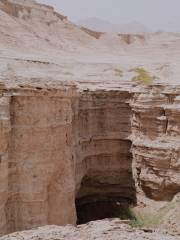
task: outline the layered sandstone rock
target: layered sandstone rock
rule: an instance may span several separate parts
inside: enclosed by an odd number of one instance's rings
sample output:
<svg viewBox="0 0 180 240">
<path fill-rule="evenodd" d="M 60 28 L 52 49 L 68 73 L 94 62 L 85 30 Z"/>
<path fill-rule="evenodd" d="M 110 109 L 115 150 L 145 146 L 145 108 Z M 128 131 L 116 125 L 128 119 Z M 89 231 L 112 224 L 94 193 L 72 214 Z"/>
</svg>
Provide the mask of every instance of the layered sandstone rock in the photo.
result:
<svg viewBox="0 0 180 240">
<path fill-rule="evenodd" d="M 78 217 L 79 222 L 106 217 L 112 217 L 112 209 L 116 209 L 118 215 L 119 213 L 118 208 L 115 203 L 124 201 L 134 203 L 136 202 L 135 187 L 132 172 L 132 165 L 131 142 L 129 138 L 128 138 L 131 132 L 130 119 L 131 121 L 131 110 L 129 105 L 129 101 L 131 97 L 131 93 L 124 91 L 96 91 L 94 92 L 83 92 L 80 98 L 76 129 L 78 129 L 77 135 L 78 137 L 78 142 L 75 146 L 76 171 L 75 178 L 77 192 L 76 201 Z M 96 214 L 92 213 L 96 210 Z"/>
<path fill-rule="evenodd" d="M 78 92 L 74 87 L 56 90 L 52 89 L 5 89 L 1 90 L 1 179 L 1 233 L 10 232 L 50 224 L 62 225 L 76 222 L 75 198 L 79 206 L 95 202 L 120 201 L 125 200 L 130 203 L 136 203 L 136 199 L 141 193 L 149 198 L 159 200 L 170 200 L 180 190 L 179 173 L 179 141 L 177 116 L 179 111 L 176 104 L 178 89 L 176 89 L 176 95 L 173 102 L 168 102 L 172 93 L 165 91 L 160 93 L 156 89 L 144 89 L 144 92 L 112 91 Z"/>
<path fill-rule="evenodd" d="M 133 116 L 132 121 L 132 138 L 134 139 L 132 151 L 133 153 L 134 169 L 136 169 L 136 174 L 135 179 L 137 179 L 137 184 L 148 197 L 158 200 L 171 200 L 175 194 L 180 191 L 180 156 L 179 121 L 177 120 L 180 113 L 180 110 L 178 102 L 180 90 L 179 87 L 168 89 L 163 86 L 151 86 L 144 92 L 135 93 L 132 103 Z"/>
<path fill-rule="evenodd" d="M 63 16 L 58 14 L 50 7 L 38 4 L 33 1 L 7 0 L 0 0 L 0 83 L 0 140 L 0 234 L 51 224 L 64 225 L 68 223 L 75 224 L 78 218 L 84 218 L 78 214 L 83 212 L 86 221 L 96 217 L 109 217 L 111 213 L 103 210 L 111 209 L 118 214 L 121 209 L 146 198 L 158 201 L 170 201 L 180 190 L 180 144 L 179 140 L 180 130 L 180 100 L 179 73 L 180 35 L 156 34 L 144 37 L 140 36 L 99 34 L 94 36 L 92 31 L 85 31 L 70 22 Z M 154 80 L 147 86 L 133 81 L 138 68 L 143 68 Z M 96 216 L 91 215 L 97 212 Z"/>
<path fill-rule="evenodd" d="M 1 204 L 1 233 L 14 231 L 33 227 L 33 226 L 49 224 L 59 224 L 76 223 L 74 200 L 75 198 L 74 172 L 72 162 L 72 150 L 71 146 L 72 138 L 72 114 L 71 103 L 77 96 L 73 89 L 55 90 L 47 90 L 39 91 L 35 89 L 24 89 L 19 91 L 14 90 L 10 93 L 3 91 L 1 98 L 1 145 L 0 149 L 1 157 L 1 166 L 0 170 L 1 182 L 0 194 Z M 61 206 L 61 210 L 57 211 L 58 206 Z"/>
<path fill-rule="evenodd" d="M 20 89 L 2 90 L 1 103 L 2 112 L 1 117 L 1 175 L 2 179 L 1 196 L 1 233 L 10 232 L 30 228 L 41 225 L 52 224 L 59 224 L 76 223 L 75 202 L 75 198 L 90 197 L 96 197 L 97 199 L 102 197 L 130 199 L 134 203 L 135 193 L 134 182 L 132 178 L 132 167 L 131 169 L 132 157 L 130 151 L 131 143 L 127 136 L 130 134 L 130 110 L 128 101 L 130 97 L 129 92 L 98 92 L 90 94 L 83 93 L 80 98 L 76 89 L 49 90 L 27 89 Z M 117 109 L 122 113 L 118 114 Z"/>
</svg>

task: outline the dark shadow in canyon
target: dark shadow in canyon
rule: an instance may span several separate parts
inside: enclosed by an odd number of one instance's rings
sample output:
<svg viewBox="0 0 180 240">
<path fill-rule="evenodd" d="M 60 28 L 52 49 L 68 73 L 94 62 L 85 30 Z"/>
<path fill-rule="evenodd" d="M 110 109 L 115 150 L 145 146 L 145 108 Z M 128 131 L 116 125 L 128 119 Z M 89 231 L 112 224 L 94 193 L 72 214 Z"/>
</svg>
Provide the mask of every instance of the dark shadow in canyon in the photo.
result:
<svg viewBox="0 0 180 240">
<path fill-rule="evenodd" d="M 133 205 L 135 203 L 130 199 L 129 199 L 121 197 L 115 197 L 105 196 L 101 197 L 97 195 L 98 196 L 94 196 L 86 197 L 81 199 L 77 199 L 76 202 L 77 220 L 77 224 L 83 224 L 92 221 L 99 220 L 107 218 L 119 218 L 123 220 L 126 220 L 134 218 L 133 217 L 129 211 L 129 207 Z"/>
<path fill-rule="evenodd" d="M 99 220 L 107 218 L 119 218 L 123 220 L 133 219 L 130 210 L 129 212 L 130 207 L 136 205 L 137 200 L 136 197 L 135 183 L 133 178 L 132 169 L 132 155 L 130 152 L 130 146 L 127 154 L 129 157 L 127 163 L 128 168 L 126 168 L 123 172 L 122 169 L 119 173 L 120 177 L 119 178 L 120 180 L 114 184 L 111 183 L 107 184 L 106 178 L 104 182 L 99 181 L 95 178 L 98 174 L 98 172 L 94 173 L 87 174 L 83 179 L 81 183 L 81 187 L 77 195 L 76 200 L 77 224 L 82 224 L 86 223 L 90 221 Z"/>
<path fill-rule="evenodd" d="M 129 219 L 128 209 L 132 205 L 136 204 L 136 193 L 135 184 L 132 171 L 132 151 L 131 153 L 132 142 L 129 137 L 132 132 L 131 124 L 132 114 L 132 110 L 129 102 L 133 95 L 127 91 L 94 91 L 96 92 L 86 93 L 81 96 L 79 115 L 78 116 L 79 127 L 75 128 L 79 131 L 77 134 L 81 140 L 81 144 L 76 152 L 77 158 L 77 162 L 81 164 L 83 176 L 81 180 L 81 185 L 76 197 L 77 224 L 82 224 L 94 220 L 98 220 L 106 218 L 111 218 L 118 217 L 122 219 Z"/>
</svg>

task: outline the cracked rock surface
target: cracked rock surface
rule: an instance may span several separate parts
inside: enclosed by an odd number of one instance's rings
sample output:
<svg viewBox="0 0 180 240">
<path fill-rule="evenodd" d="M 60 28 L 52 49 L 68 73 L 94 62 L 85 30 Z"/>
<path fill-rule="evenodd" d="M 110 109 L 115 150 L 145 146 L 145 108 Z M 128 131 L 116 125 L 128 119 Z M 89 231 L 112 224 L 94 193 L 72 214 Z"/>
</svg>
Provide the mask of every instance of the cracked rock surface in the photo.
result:
<svg viewBox="0 0 180 240">
<path fill-rule="evenodd" d="M 101 239 L 110 240 L 130 240 L 134 239 L 141 240 L 179 240 L 180 238 L 179 236 L 173 236 L 165 234 L 158 232 L 138 230 L 133 229 L 127 225 L 122 223 L 119 219 L 114 219 L 110 220 L 106 219 L 108 220 L 103 220 L 89 223 L 85 225 L 81 225 L 77 227 L 69 226 L 64 227 L 52 226 L 41 227 L 33 230 L 16 233 L 11 234 L 0 238 L 2 240 L 103 240 Z"/>
</svg>

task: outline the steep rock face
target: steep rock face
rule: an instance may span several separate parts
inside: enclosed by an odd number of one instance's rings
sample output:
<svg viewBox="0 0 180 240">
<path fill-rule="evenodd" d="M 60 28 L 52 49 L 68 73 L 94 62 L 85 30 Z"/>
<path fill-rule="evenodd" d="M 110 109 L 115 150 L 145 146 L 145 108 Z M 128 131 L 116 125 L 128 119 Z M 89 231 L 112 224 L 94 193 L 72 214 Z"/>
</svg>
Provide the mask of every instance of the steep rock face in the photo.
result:
<svg viewBox="0 0 180 240">
<path fill-rule="evenodd" d="M 1 186 L 0 190 L 1 208 L 1 233 L 25 229 L 40 225 L 52 224 L 56 224 L 60 225 L 70 223 L 75 223 L 76 218 L 75 216 L 74 197 L 75 187 L 72 160 L 72 151 L 71 147 L 72 137 L 72 115 L 71 102 L 75 96 L 73 90 L 61 91 L 46 91 L 37 93 L 36 91 L 27 90 L 12 94 L 11 96 L 1 96 L 1 110 L 3 111 L 1 115 L 1 145 L 0 149 L 1 161 L 0 166 Z M 57 210 L 61 205 L 61 211 Z"/>
<path fill-rule="evenodd" d="M 75 147 L 76 169 L 76 180 L 77 192 L 76 201 L 78 217 L 79 222 L 84 219 L 89 220 L 111 216 L 111 207 L 117 209 L 117 216 L 118 214 L 118 210 L 117 206 L 114 206 L 117 201 L 136 202 L 135 189 L 132 173 L 132 164 L 131 143 L 129 139 L 131 132 L 131 128 L 130 124 L 131 118 L 131 110 L 129 104 L 131 94 L 127 91 L 97 91 L 93 92 L 84 92 L 80 98 L 77 125 L 79 141 Z"/>
<path fill-rule="evenodd" d="M 53 89 L 5 89 L 1 90 L 0 104 L 1 110 L 0 120 L 1 124 L 0 156 L 0 175 L 1 179 L 0 188 L 1 217 L 0 228 L 1 234 L 48 224 L 62 225 L 76 222 L 75 200 L 78 207 L 95 202 L 100 202 L 104 207 L 108 203 L 115 209 L 113 202 L 122 202 L 136 203 L 136 199 L 141 195 L 157 200 L 170 200 L 180 189 L 179 174 L 180 170 L 179 157 L 180 151 L 179 146 L 179 89 L 160 88 L 155 86 L 147 89 L 143 88 L 138 91 L 120 90 L 107 91 L 103 90 L 79 92 L 73 88 L 57 90 Z M 91 217 L 88 211 L 86 220 Z"/>
<path fill-rule="evenodd" d="M 8 197 L 8 183 L 9 179 L 8 178 L 8 150 L 10 133 L 11 129 L 10 118 L 10 97 L 8 96 L 3 96 L 2 91 L 0 94 L 0 137 L 1 135 L 0 142 L 0 233 L 3 234 L 7 232 L 6 229 L 7 225 L 6 218 L 6 205 Z"/>
<path fill-rule="evenodd" d="M 158 200 L 168 200 L 172 199 L 174 195 L 180 191 L 180 137 L 179 139 L 180 134 L 179 121 L 180 111 L 178 99 L 179 99 L 179 88 L 166 89 L 165 87 L 158 87 L 154 86 L 141 93 L 135 93 L 132 103 L 133 118 L 132 119 L 132 138 L 134 138 L 132 152 L 133 150 L 133 157 L 134 167 L 136 174 L 135 179 L 137 179 L 137 188 L 139 187 L 149 197 Z"/>
<path fill-rule="evenodd" d="M 76 157 L 77 161 L 76 182 L 78 185 L 78 189 L 83 177 L 89 178 L 89 181 L 97 182 L 97 186 L 99 183 L 99 189 L 93 189 L 93 185 L 91 190 L 100 193 L 108 191 L 107 186 L 104 190 L 103 188 L 104 183 L 113 184 L 117 190 L 110 189 L 110 194 L 112 192 L 121 191 L 123 187 L 126 192 L 121 192 L 122 196 L 127 195 L 131 198 L 131 179 L 127 176 L 131 174 L 131 163 L 132 159 L 130 151 L 131 146 L 131 142 L 128 138 L 131 132 L 130 119 L 131 121 L 131 110 L 128 101 L 130 100 L 131 94 L 127 92 L 109 91 L 98 91 L 96 92 L 84 93 L 81 97 L 79 105 L 78 126 L 79 132 L 79 145 L 77 146 Z M 90 188 L 87 192 L 91 195 Z M 121 182 L 124 186 L 118 186 Z M 112 178 L 114 178 L 114 183 L 112 182 Z M 125 182 L 128 178 L 129 182 Z M 81 167 L 83 168 L 81 172 Z"/>
<path fill-rule="evenodd" d="M 131 110 L 129 104 L 131 94 L 126 91 L 102 91 L 83 93 L 79 97 L 77 92 L 60 90 L 53 90 L 49 91 L 33 89 L 33 90 L 24 89 L 22 90 L 4 90 L 1 97 L 1 104 L 2 112 L 1 119 L 2 123 L 1 156 L 2 161 L 1 166 L 2 185 L 1 190 L 1 207 L 2 211 L 1 216 L 1 233 L 11 232 L 48 224 L 55 224 L 62 225 L 76 222 L 75 197 L 80 204 L 95 202 L 118 201 L 124 198 L 131 202 L 136 202 L 134 181 L 132 175 L 132 166 L 131 142 L 129 139 L 131 132 Z"/>
</svg>

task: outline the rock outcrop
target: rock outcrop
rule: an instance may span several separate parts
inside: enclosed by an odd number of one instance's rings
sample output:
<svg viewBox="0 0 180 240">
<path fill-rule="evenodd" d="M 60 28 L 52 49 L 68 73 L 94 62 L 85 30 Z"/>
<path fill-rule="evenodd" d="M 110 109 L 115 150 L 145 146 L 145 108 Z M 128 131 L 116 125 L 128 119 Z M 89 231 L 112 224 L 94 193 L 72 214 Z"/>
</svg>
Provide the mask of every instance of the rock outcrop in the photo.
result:
<svg viewBox="0 0 180 240">
<path fill-rule="evenodd" d="M 0 148 L 1 156 L 1 186 L 0 190 L 1 208 L 1 233 L 6 232 L 11 232 L 39 225 L 50 224 L 56 223 L 57 224 L 75 223 L 74 188 L 74 174 L 71 160 L 72 156 L 71 141 L 72 143 L 72 114 L 71 103 L 76 96 L 73 89 L 41 91 L 41 90 L 22 89 L 18 91 L 14 90 L 13 94 L 6 92 L 1 92 L 1 142 Z M 58 214 L 57 208 L 60 205 L 65 212 L 60 211 Z"/>
<path fill-rule="evenodd" d="M 136 174 L 137 184 L 144 192 L 149 197 L 158 200 L 171 200 L 175 194 L 179 192 L 180 180 L 180 137 L 179 139 L 180 129 L 178 118 L 180 113 L 179 103 L 178 102 L 180 90 L 178 87 L 172 89 L 158 86 L 154 86 L 146 91 L 148 92 L 139 93 L 135 93 L 134 99 L 132 103 L 133 114 L 132 127 L 132 136 L 135 141 L 133 141 L 133 148 L 132 148 L 134 164 L 134 169 L 136 169 Z"/>
<path fill-rule="evenodd" d="M 140 240 L 161 240 L 159 239 L 168 240 L 179 240 L 180 237 L 164 234 L 159 232 L 133 229 L 119 220 L 120 219 L 113 219 L 109 220 L 107 219 L 101 221 L 91 222 L 85 225 L 81 225 L 77 227 L 69 226 L 63 227 L 53 226 L 49 226 L 43 227 L 29 231 L 25 231 L 20 233 L 14 233 L 10 235 L 0 238 L 3 240 L 15 240 L 13 239 L 20 240 L 22 239 L 27 240 L 37 240 L 41 239 L 46 240 L 62 240 L 60 239 L 67 240 L 71 239 L 76 240 L 80 240 L 78 239 L 87 240 L 85 239 L 91 240 L 95 239 L 99 240 L 103 239 L 122 240 L 126 239 L 127 240 L 135 239 Z"/>
<path fill-rule="evenodd" d="M 178 91 L 171 93 L 169 88 L 167 93 L 165 88 L 160 94 L 157 88 L 149 87 L 142 92 L 114 91 L 95 91 L 78 93 L 76 88 L 69 86 L 68 88 L 56 90 L 50 89 L 1 89 L 1 146 L 1 233 L 11 232 L 49 224 L 64 225 L 68 223 L 75 224 L 76 218 L 75 200 L 78 207 L 93 203 L 121 202 L 136 203 L 139 193 L 154 200 L 171 200 L 176 193 L 180 191 L 179 170 L 179 128 L 177 119 L 179 111 L 176 104 Z M 86 218 L 91 220 L 92 214 L 87 213 Z"/>
</svg>

